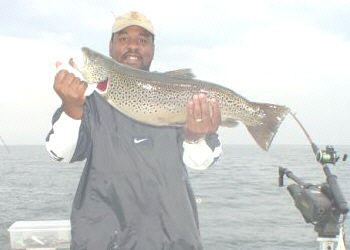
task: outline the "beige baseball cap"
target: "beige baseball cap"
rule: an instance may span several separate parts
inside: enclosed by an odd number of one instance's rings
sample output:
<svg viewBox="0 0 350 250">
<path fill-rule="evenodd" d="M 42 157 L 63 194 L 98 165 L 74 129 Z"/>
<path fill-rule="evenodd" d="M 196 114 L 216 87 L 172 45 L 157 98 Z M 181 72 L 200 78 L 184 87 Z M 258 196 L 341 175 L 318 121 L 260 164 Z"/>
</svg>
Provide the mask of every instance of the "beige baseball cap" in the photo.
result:
<svg viewBox="0 0 350 250">
<path fill-rule="evenodd" d="M 115 18 L 115 21 L 112 27 L 112 33 L 118 32 L 119 31 L 127 27 L 134 25 L 139 26 L 145 29 L 154 35 L 154 29 L 152 24 L 149 19 L 148 19 L 142 14 L 136 11 L 131 11 Z"/>
</svg>

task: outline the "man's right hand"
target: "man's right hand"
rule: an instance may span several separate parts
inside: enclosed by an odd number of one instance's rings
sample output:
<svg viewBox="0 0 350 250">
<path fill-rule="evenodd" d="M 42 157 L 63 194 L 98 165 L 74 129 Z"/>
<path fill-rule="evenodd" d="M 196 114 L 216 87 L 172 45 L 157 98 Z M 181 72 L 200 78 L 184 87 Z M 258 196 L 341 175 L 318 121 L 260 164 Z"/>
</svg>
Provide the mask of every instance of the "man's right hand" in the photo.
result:
<svg viewBox="0 0 350 250">
<path fill-rule="evenodd" d="M 54 89 L 61 99 L 62 101 L 62 106 L 63 110 L 66 114 L 72 118 L 77 120 L 81 119 L 83 111 L 83 107 L 85 100 L 85 91 L 88 85 L 73 74 L 65 70 L 61 70 L 56 74 L 54 82 Z"/>
</svg>

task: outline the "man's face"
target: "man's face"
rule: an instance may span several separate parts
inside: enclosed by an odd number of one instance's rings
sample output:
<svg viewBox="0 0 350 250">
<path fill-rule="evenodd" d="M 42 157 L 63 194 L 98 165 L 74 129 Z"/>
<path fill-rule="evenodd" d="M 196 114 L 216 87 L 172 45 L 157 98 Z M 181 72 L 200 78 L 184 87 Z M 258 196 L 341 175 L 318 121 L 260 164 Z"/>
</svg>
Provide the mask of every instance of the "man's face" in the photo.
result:
<svg viewBox="0 0 350 250">
<path fill-rule="evenodd" d="M 147 31 L 141 27 L 137 26 L 130 26 L 114 34 L 113 38 L 110 42 L 109 51 L 112 58 L 119 62 L 141 70 L 149 70 L 153 58 L 154 52 L 154 44 L 152 34 Z"/>
</svg>

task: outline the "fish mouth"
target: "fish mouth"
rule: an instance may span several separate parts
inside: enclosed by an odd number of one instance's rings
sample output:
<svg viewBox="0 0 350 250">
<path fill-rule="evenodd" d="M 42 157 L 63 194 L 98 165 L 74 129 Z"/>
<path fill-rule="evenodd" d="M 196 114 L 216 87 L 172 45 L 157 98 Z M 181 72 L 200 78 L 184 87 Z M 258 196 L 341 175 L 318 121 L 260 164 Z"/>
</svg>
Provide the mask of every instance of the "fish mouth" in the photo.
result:
<svg viewBox="0 0 350 250">
<path fill-rule="evenodd" d="M 109 85 L 109 78 L 107 77 L 106 79 L 101 81 L 97 83 L 96 89 L 99 93 L 103 94 L 106 93 Z"/>
</svg>

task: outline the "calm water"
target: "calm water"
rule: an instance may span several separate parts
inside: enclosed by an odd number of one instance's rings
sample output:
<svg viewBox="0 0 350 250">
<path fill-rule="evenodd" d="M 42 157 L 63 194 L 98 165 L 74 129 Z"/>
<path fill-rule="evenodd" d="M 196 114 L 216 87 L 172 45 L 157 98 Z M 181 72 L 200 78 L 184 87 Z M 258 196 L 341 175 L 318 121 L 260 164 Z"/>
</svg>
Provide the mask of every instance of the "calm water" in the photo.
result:
<svg viewBox="0 0 350 250">
<path fill-rule="evenodd" d="M 192 186 L 198 199 L 201 232 L 205 248 L 210 250 L 241 249 L 274 249 L 283 250 L 318 249 L 319 245 L 316 241 L 317 235 L 313 230 L 313 226 L 305 223 L 300 213 L 294 206 L 293 201 L 286 189 L 278 187 L 278 166 L 286 167 L 304 180 L 316 184 L 324 182 L 325 178 L 320 167 L 314 160 L 309 146 L 289 146 L 273 145 L 269 153 L 262 152 L 256 145 L 248 146 L 224 145 L 224 154 L 220 160 L 215 166 L 205 171 L 197 172 L 190 171 Z M 43 146 L 11 146 L 9 154 L 4 147 L 0 147 L 0 249 L 9 249 L 9 237 L 7 229 L 14 222 L 20 220 L 31 220 L 68 219 L 73 198 L 83 166 L 83 163 L 73 164 L 57 163 L 50 159 Z M 341 163 L 332 168 L 332 172 L 337 175 L 345 197 L 350 201 L 350 166 L 349 159 L 347 163 Z M 335 148 L 339 153 L 350 153 L 350 146 L 340 146 Z M 286 184 L 292 184 L 291 180 L 285 179 Z M 347 233 L 350 223 L 346 221 Z"/>
</svg>

